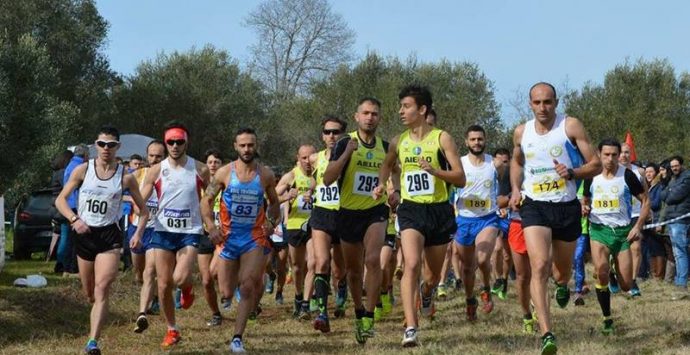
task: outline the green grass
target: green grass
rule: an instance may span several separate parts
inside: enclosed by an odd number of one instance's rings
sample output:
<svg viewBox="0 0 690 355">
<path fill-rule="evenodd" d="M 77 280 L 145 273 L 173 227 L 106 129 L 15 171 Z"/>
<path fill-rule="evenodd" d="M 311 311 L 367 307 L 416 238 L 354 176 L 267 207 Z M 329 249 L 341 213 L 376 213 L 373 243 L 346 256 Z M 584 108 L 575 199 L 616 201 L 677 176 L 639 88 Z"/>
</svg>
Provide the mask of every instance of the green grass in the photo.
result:
<svg viewBox="0 0 690 355">
<path fill-rule="evenodd" d="M 9 253 L 13 251 L 13 240 L 14 234 L 13 229 L 9 226 L 5 226 L 5 249 L 6 253 Z"/>
<path fill-rule="evenodd" d="M 497 300 L 494 312 L 488 315 L 481 313 L 476 324 L 469 324 L 464 317 L 464 295 L 451 293 L 449 300 L 437 303 L 439 311 L 434 322 L 423 321 L 420 330 L 421 347 L 409 351 L 400 347 L 403 328 L 401 307 L 396 304 L 393 315 L 376 324 L 376 336 L 363 346 L 356 345 L 352 331 L 352 309 L 348 309 L 348 319 L 331 321 L 332 333 L 325 336 L 315 332 L 308 323 L 290 319 L 293 285 L 286 286 L 286 306 L 275 306 L 272 295 L 263 296 L 264 312 L 257 322 L 250 323 L 245 334 L 245 347 L 252 353 L 282 354 L 287 353 L 315 354 L 319 353 L 342 354 L 362 353 L 375 354 L 489 354 L 504 353 L 533 354 L 538 352 L 539 336 L 521 334 L 521 316 L 511 282 L 508 301 Z M 80 352 L 87 339 L 89 308 L 81 293 L 79 281 L 50 275 L 53 264 L 40 261 L 9 261 L 0 279 L 0 354 L 74 354 Z M 572 303 L 565 309 L 557 308 L 553 301 L 554 330 L 562 354 L 690 354 L 690 300 L 671 301 L 673 286 L 650 281 L 641 284 L 643 296 L 633 301 L 622 295 L 614 296 L 612 303 L 616 329 L 616 335 L 605 337 L 599 331 L 601 316 L 595 296 L 591 293 L 586 297 L 586 306 L 576 308 Z M 142 335 L 131 332 L 138 302 L 138 292 L 131 273 L 125 273 L 115 284 L 111 295 L 111 311 L 100 343 L 106 354 L 158 354 L 165 327 L 161 316 L 150 316 L 151 327 Z M 209 330 L 205 323 L 210 313 L 196 284 L 196 303 L 187 311 L 176 311 L 183 340 L 171 353 L 192 354 L 227 353 L 228 342 L 233 333 L 234 310 L 224 314 L 223 326 Z M 47 276 L 49 286 L 41 289 L 23 289 L 10 286 L 15 278 L 40 272 Z"/>
</svg>

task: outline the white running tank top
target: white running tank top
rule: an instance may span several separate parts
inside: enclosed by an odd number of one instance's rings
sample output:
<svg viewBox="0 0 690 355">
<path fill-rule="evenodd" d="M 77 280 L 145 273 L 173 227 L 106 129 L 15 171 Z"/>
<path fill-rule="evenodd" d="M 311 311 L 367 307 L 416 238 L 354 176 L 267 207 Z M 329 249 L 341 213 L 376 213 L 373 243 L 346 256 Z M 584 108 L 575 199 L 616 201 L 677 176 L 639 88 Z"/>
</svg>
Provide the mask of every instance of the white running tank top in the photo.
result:
<svg viewBox="0 0 690 355">
<path fill-rule="evenodd" d="M 611 227 L 620 227 L 627 226 L 631 223 L 632 200 L 637 198 L 632 196 L 629 188 L 625 180 L 625 174 L 626 168 L 620 164 L 614 177 L 610 179 L 604 178 L 602 174 L 596 175 L 593 179 L 590 189 L 592 196 L 592 204 L 589 218 L 591 223 L 600 224 Z"/>
<path fill-rule="evenodd" d="M 95 159 L 87 161 L 87 168 L 85 176 L 79 192 L 78 205 L 78 214 L 80 219 L 86 224 L 91 227 L 104 227 L 118 222 L 120 218 L 122 194 L 122 183 L 124 171 L 124 167 L 118 164 L 115 173 L 111 178 L 104 180 L 97 176 L 96 169 Z"/>
<path fill-rule="evenodd" d="M 535 118 L 526 123 L 521 142 L 521 148 L 525 157 L 524 176 L 522 191 L 525 195 L 535 201 L 568 202 L 577 198 L 577 188 L 575 180 L 567 180 L 556 173 L 554 159 L 568 168 L 574 168 L 579 166 L 581 161 L 580 153 L 566 135 L 566 116 L 558 115 L 550 131 L 542 135 L 537 134 L 535 127 Z"/>
<path fill-rule="evenodd" d="M 468 155 L 462 156 L 461 161 L 466 177 L 466 184 L 464 188 L 458 190 L 456 197 L 455 204 L 459 216 L 466 217 L 481 217 L 497 212 L 498 173 L 493 163 L 493 159 L 489 154 L 484 154 L 484 161 L 480 167 L 475 166 L 471 163 Z"/>
<path fill-rule="evenodd" d="M 155 218 L 155 230 L 159 231 L 186 234 L 203 234 L 203 227 L 200 212 L 200 193 L 202 186 L 202 180 L 196 169 L 196 162 L 192 157 L 187 157 L 187 161 L 184 167 L 171 168 L 168 157 L 160 163 L 160 174 L 154 185 L 158 198 L 158 212 Z"/>
</svg>

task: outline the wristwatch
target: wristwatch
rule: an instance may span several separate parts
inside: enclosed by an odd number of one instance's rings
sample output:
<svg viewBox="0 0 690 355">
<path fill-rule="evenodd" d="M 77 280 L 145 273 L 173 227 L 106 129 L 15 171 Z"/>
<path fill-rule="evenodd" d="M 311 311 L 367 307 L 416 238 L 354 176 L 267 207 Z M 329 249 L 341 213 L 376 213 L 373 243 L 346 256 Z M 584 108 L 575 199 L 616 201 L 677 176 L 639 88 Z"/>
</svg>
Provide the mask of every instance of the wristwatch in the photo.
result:
<svg viewBox="0 0 690 355">
<path fill-rule="evenodd" d="M 74 215 L 69 219 L 69 223 L 72 224 L 78 220 L 79 219 L 80 219 L 78 215 L 74 214 L 76 215 Z"/>
<path fill-rule="evenodd" d="M 572 180 L 575 176 L 574 170 L 571 168 L 567 169 L 567 171 L 568 175 L 567 180 Z"/>
</svg>

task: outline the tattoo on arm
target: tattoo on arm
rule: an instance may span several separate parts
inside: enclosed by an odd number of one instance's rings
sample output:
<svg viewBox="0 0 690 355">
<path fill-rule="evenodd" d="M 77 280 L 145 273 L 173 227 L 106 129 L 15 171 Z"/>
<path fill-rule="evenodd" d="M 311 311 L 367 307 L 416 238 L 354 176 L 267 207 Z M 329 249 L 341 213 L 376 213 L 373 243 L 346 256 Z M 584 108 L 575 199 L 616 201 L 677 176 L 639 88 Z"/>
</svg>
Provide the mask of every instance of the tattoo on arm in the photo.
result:
<svg viewBox="0 0 690 355">
<path fill-rule="evenodd" d="M 214 197 L 220 192 L 221 188 L 221 184 L 214 178 L 212 178 L 207 187 L 205 191 L 206 195 Z"/>
</svg>

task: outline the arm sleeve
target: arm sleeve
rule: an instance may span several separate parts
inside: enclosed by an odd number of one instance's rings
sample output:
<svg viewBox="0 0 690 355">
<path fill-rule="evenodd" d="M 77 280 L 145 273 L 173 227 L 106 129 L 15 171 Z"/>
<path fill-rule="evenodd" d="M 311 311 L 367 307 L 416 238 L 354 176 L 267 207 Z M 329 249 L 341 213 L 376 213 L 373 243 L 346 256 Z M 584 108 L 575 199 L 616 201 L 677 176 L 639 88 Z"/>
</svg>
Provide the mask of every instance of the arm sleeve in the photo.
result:
<svg viewBox="0 0 690 355">
<path fill-rule="evenodd" d="M 588 178 L 584 180 L 583 181 L 583 196 L 591 198 L 592 197 L 591 188 L 591 187 L 593 180 L 592 178 Z"/>
<path fill-rule="evenodd" d="M 509 169 L 506 169 L 505 173 L 501 176 L 499 174 L 499 182 L 498 180 L 499 186 L 498 195 L 501 196 L 508 196 L 510 195 L 512 190 L 510 182 L 510 176 Z"/>
<path fill-rule="evenodd" d="M 640 181 L 632 170 L 626 168 L 624 175 L 625 182 L 633 196 L 636 196 L 645 191 Z"/>
<path fill-rule="evenodd" d="M 351 137 L 348 135 L 339 140 L 336 144 L 330 156 L 330 161 L 335 161 L 339 159 L 339 158 L 344 152 Z"/>
</svg>

